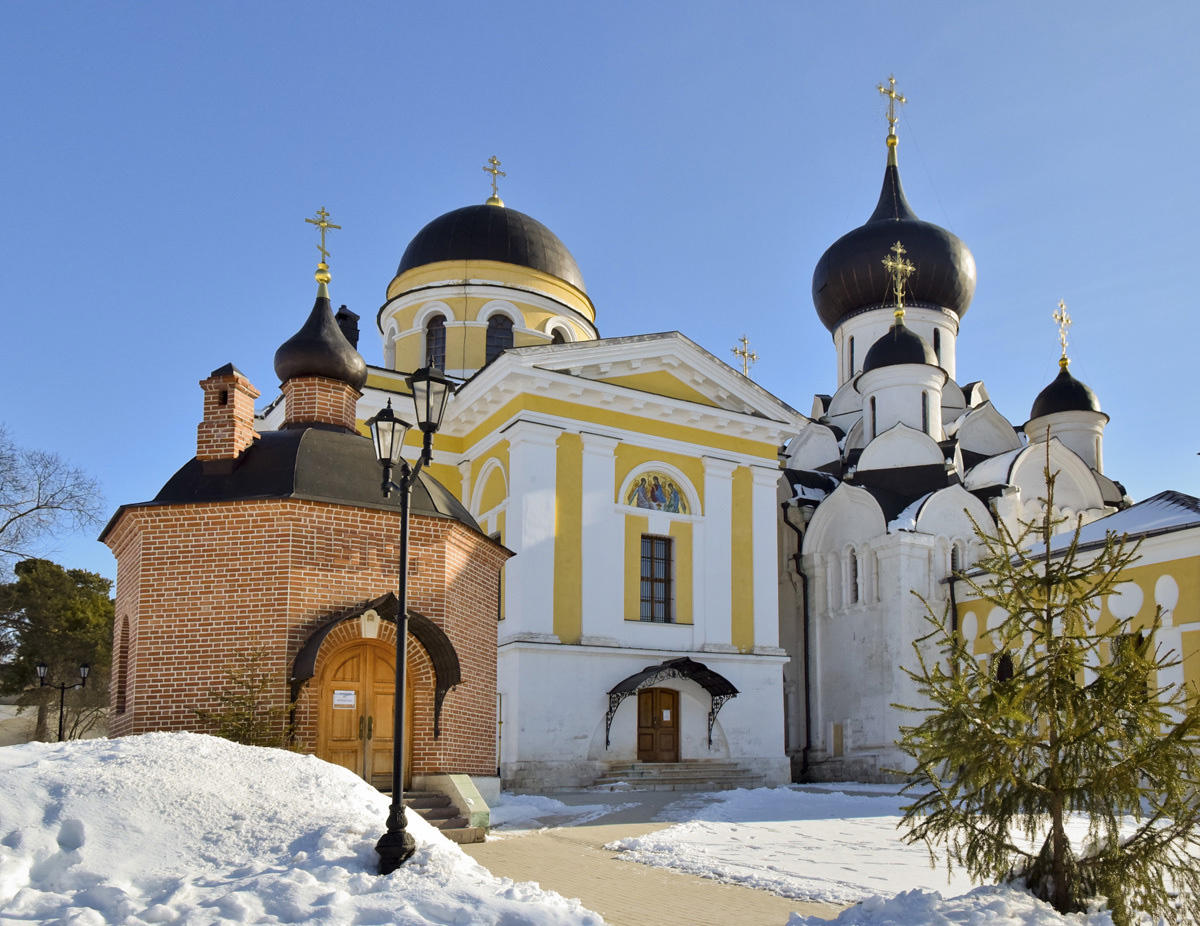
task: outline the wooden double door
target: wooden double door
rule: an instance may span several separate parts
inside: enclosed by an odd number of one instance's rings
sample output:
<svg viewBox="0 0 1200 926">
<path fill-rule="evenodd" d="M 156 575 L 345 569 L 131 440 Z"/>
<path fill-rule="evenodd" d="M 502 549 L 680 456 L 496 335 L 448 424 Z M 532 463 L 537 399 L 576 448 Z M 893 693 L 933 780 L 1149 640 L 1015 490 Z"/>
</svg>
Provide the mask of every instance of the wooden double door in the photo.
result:
<svg viewBox="0 0 1200 926">
<path fill-rule="evenodd" d="M 679 695 L 677 691 L 663 688 L 646 688 L 638 691 L 637 760 L 645 762 L 679 762 Z"/>
<path fill-rule="evenodd" d="M 378 788 L 390 790 L 392 782 L 392 763 L 394 750 L 395 652 L 391 647 L 373 640 L 361 640 L 344 645 L 332 653 L 318 679 L 318 757 L 351 770 Z M 404 786 L 409 787 L 412 771 L 413 720 L 412 676 L 410 672 L 406 677 L 406 703 L 404 741 Z"/>
</svg>

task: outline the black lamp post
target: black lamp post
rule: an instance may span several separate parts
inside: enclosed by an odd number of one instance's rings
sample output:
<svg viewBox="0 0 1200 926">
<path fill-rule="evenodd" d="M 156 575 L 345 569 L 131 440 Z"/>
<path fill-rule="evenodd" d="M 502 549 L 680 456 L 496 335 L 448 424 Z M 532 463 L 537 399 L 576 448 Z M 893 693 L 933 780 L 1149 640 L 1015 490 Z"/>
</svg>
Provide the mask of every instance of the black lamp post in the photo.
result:
<svg viewBox="0 0 1200 926">
<path fill-rule="evenodd" d="M 58 741 L 62 742 L 64 738 L 64 725 L 65 691 L 70 689 L 81 688 L 85 686 L 90 670 L 89 664 L 85 663 L 81 664 L 79 671 L 81 681 L 76 684 L 52 684 L 47 682 L 46 677 L 49 668 L 43 661 L 36 666 L 36 672 L 39 679 L 39 687 L 49 687 L 60 691 L 60 704 L 58 734 Z"/>
<path fill-rule="evenodd" d="M 401 494 L 401 525 L 399 557 L 397 606 L 392 791 L 386 831 L 375 846 L 380 857 L 379 873 L 384 876 L 394 871 L 415 853 L 415 842 L 406 829 L 403 800 L 403 744 L 405 705 L 404 701 L 408 620 L 407 593 L 409 518 L 411 487 L 422 468 L 432 457 L 432 436 L 439 429 L 452 386 L 441 372 L 433 368 L 422 368 L 405 379 L 412 391 L 418 428 L 423 432 L 423 451 L 413 466 L 402 458 L 403 445 L 410 424 L 396 417 L 390 403 L 368 422 L 378 459 L 383 468 L 382 488 L 385 499 L 394 489 Z M 393 480 L 393 471 L 398 473 L 398 481 Z"/>
</svg>

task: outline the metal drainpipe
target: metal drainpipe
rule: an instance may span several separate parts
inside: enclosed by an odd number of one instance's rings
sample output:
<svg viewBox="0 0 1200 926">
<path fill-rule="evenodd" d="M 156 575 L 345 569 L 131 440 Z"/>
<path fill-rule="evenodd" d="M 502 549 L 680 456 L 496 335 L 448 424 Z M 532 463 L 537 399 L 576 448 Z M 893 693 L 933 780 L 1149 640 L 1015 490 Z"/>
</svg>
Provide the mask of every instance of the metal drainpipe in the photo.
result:
<svg viewBox="0 0 1200 926">
<path fill-rule="evenodd" d="M 805 723 L 805 744 L 802 750 L 802 774 L 808 773 L 809 765 L 809 753 L 811 745 L 811 726 L 812 722 L 811 705 L 810 641 L 809 580 L 802 567 L 802 544 L 804 536 L 804 529 L 792 523 L 788 516 L 790 501 L 782 503 L 783 522 L 797 534 L 798 548 L 793 560 L 795 571 L 801 580 L 802 590 L 802 653 L 804 673 Z"/>
</svg>

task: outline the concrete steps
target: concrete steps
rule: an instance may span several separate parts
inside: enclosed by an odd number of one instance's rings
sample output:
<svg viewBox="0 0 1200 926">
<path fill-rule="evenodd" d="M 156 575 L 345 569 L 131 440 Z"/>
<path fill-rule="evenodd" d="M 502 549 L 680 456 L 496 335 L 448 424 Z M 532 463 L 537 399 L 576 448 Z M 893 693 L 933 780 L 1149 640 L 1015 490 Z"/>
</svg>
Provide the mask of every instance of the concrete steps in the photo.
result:
<svg viewBox="0 0 1200 926">
<path fill-rule="evenodd" d="M 764 786 L 764 778 L 737 762 L 726 760 L 686 760 L 673 763 L 655 763 L 635 762 L 609 765 L 607 772 L 595 781 L 595 787 L 611 786 L 623 782 L 628 784 L 632 790 L 697 791 L 730 790 L 737 788 L 749 789 Z"/>
<path fill-rule="evenodd" d="M 485 828 L 470 826 L 468 819 L 447 795 L 434 791 L 404 791 L 404 807 L 418 814 L 455 843 L 466 844 L 484 841 L 486 833 Z"/>
</svg>

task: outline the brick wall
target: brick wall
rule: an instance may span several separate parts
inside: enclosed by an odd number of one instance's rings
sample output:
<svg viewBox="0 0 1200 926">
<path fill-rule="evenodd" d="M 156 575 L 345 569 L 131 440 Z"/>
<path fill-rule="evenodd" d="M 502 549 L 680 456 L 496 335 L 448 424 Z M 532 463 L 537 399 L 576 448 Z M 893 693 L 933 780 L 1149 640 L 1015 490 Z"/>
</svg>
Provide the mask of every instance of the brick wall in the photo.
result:
<svg viewBox="0 0 1200 926">
<path fill-rule="evenodd" d="M 345 382 L 318 376 L 294 377 L 281 385 L 281 390 L 285 398 L 285 419 L 286 423 L 319 423 L 336 425 L 354 431 L 356 423 L 357 401 L 362 394 Z"/>
<path fill-rule="evenodd" d="M 278 675 L 277 704 L 286 704 L 293 659 L 310 635 L 333 615 L 396 589 L 399 513 L 288 499 L 127 508 L 106 539 L 118 560 L 116 648 L 124 619 L 129 619 L 129 665 L 115 667 L 126 678 L 124 713 L 112 713 L 111 734 L 200 729 L 193 709 L 216 707 L 209 691 L 222 685 L 221 668 L 235 651 L 258 647 L 268 652 L 268 670 Z M 454 520 L 415 515 L 411 516 L 409 607 L 429 617 L 447 634 L 458 652 L 463 680 L 444 700 L 440 740 L 433 741 L 433 671 L 428 657 L 415 639 L 409 636 L 409 668 L 416 679 L 413 774 L 455 772 L 483 775 L 495 774 L 497 576 L 508 552 Z M 296 717 L 300 744 L 311 752 L 316 743 L 316 711 L 308 688 L 302 691 Z M 324 641 L 319 659 L 358 628 L 358 621 L 348 621 Z M 394 626 L 385 624 L 382 631 L 394 642 Z"/>
</svg>

